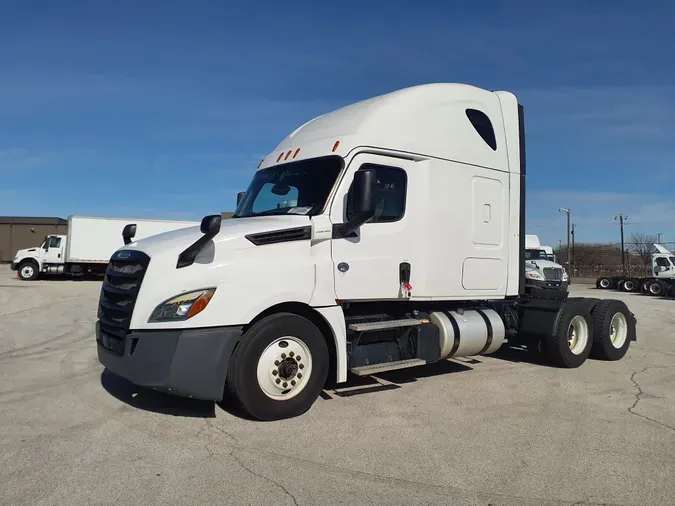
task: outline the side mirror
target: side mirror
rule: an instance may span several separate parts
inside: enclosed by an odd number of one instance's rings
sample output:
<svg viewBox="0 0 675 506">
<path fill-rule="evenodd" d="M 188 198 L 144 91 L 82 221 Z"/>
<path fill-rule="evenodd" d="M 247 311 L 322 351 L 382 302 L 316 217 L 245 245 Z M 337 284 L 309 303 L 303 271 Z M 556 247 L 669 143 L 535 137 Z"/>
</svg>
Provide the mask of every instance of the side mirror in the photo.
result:
<svg viewBox="0 0 675 506">
<path fill-rule="evenodd" d="M 123 229 L 122 234 L 123 240 L 125 245 L 126 245 L 132 242 L 132 240 L 136 234 L 137 226 L 136 224 L 127 224 Z"/>
<path fill-rule="evenodd" d="M 206 216 L 201 220 L 200 230 L 204 235 L 198 239 L 181 253 L 178 258 L 176 268 L 181 268 L 189 266 L 193 264 L 197 256 L 212 239 L 220 232 L 222 216 L 219 214 Z"/>
<path fill-rule="evenodd" d="M 49 246 L 50 238 L 48 237 L 47 236 L 44 242 L 44 246 L 43 247 L 44 251 L 48 251 L 49 250 Z"/>
<path fill-rule="evenodd" d="M 245 195 L 245 192 L 239 192 L 237 195 L 237 202 L 236 200 L 237 205 L 237 207 Z"/>
<path fill-rule="evenodd" d="M 376 173 L 375 169 L 371 168 L 359 169 L 355 174 L 352 189 L 352 193 L 354 216 L 352 219 L 338 227 L 338 236 L 345 237 L 351 235 L 354 231 L 367 222 L 374 216 L 376 205 L 375 201 Z"/>
<path fill-rule="evenodd" d="M 212 238 L 219 233 L 222 219 L 221 215 L 210 215 L 204 217 L 201 222 L 200 230 L 203 234 L 208 235 Z"/>
</svg>

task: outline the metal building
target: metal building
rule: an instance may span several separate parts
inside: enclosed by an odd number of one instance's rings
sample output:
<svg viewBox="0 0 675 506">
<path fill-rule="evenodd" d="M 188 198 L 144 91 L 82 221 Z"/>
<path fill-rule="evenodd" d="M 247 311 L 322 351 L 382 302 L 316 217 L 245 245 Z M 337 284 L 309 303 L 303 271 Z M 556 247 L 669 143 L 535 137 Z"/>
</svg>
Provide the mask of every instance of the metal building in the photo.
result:
<svg viewBox="0 0 675 506">
<path fill-rule="evenodd" d="M 0 216 L 0 262 L 12 262 L 17 250 L 22 249 L 39 246 L 42 242 L 46 235 L 52 234 L 67 235 L 67 220 L 55 217 L 4 217 Z"/>
</svg>

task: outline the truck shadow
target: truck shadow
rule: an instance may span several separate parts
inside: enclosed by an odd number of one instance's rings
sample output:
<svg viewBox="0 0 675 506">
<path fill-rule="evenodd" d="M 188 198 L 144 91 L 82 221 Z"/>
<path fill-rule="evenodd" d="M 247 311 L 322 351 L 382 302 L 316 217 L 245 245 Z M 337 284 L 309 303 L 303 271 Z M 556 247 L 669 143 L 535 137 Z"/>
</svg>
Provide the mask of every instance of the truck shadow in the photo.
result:
<svg viewBox="0 0 675 506">
<path fill-rule="evenodd" d="M 548 362 L 543 354 L 531 352 L 525 347 L 520 347 L 504 346 L 494 353 L 489 356 L 491 357 L 500 360 L 517 363 L 528 363 L 536 365 L 552 367 Z"/>
<path fill-rule="evenodd" d="M 466 363 L 481 363 L 476 360 L 468 359 L 461 362 L 444 360 L 426 365 L 385 372 L 370 376 L 363 377 L 349 374 L 346 383 L 340 384 L 328 384 L 322 393 L 321 398 L 330 401 L 334 397 L 350 397 L 358 395 L 371 394 L 384 391 L 400 389 L 406 384 L 415 382 L 420 379 L 469 371 L 473 370 Z"/>
<path fill-rule="evenodd" d="M 151 412 L 175 416 L 198 418 L 215 418 L 215 403 L 211 401 L 206 401 L 184 398 L 137 386 L 106 369 L 101 374 L 101 385 L 110 395 L 132 407 Z"/>
</svg>

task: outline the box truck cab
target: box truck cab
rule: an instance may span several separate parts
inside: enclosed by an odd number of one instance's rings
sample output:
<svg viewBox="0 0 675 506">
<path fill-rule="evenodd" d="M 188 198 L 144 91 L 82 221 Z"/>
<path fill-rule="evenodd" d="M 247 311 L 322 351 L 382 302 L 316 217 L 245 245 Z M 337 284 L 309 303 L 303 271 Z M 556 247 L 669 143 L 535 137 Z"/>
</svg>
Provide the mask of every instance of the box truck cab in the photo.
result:
<svg viewBox="0 0 675 506">
<path fill-rule="evenodd" d="M 348 374 L 365 375 L 459 357 L 495 352 L 508 340 L 525 339 L 536 350 L 543 341 L 550 360 L 564 367 L 579 367 L 590 353 L 612 361 L 622 357 L 635 336 L 635 319 L 621 301 L 571 301 L 565 291 L 550 291 L 544 299 L 526 294 L 524 251 L 525 153 L 522 109 L 513 94 L 457 84 L 436 84 L 410 88 L 360 102 L 314 119 L 294 131 L 260 163 L 231 220 L 222 223 L 218 215 L 204 217 L 199 228 L 174 231 L 130 243 L 113 253 L 100 294 L 96 344 L 102 365 L 137 384 L 187 397 L 221 400 L 227 393 L 254 418 L 266 420 L 295 416 L 310 408 L 328 380 L 345 383 Z M 610 321 L 618 321 L 613 334 L 608 330 Z"/>
<path fill-rule="evenodd" d="M 551 259 L 552 251 L 550 255 L 540 243 L 538 236 L 534 235 L 526 235 L 525 242 L 525 259 L 526 281 L 529 286 L 567 290 L 569 281 L 568 275 L 563 267 L 555 262 Z"/>
<path fill-rule="evenodd" d="M 18 276 L 25 281 L 36 280 L 41 274 L 66 274 L 76 276 L 88 274 L 103 274 L 113 252 L 124 245 L 122 231 L 129 221 L 136 223 L 136 237 L 147 237 L 164 232 L 198 225 L 200 222 L 164 220 L 132 220 L 120 218 L 68 216 L 68 236 L 56 235 L 47 236 L 40 246 L 18 251 L 10 267 L 17 272 Z"/>
<path fill-rule="evenodd" d="M 24 280 L 33 280 L 37 278 L 40 272 L 48 271 L 52 265 L 56 266 L 60 265 L 62 270 L 65 260 L 65 253 L 67 245 L 67 236 L 61 235 L 50 235 L 45 237 L 40 246 L 26 249 L 18 250 L 12 262 L 11 266 L 12 270 L 17 270 L 20 278 Z"/>
</svg>

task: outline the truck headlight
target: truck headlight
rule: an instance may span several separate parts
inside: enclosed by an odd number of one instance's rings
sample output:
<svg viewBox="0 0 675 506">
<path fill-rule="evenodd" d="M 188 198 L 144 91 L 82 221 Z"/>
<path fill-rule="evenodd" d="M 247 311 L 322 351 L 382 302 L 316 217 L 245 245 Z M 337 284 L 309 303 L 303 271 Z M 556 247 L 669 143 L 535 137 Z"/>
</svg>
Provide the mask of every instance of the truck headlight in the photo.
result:
<svg viewBox="0 0 675 506">
<path fill-rule="evenodd" d="M 538 280 L 544 280 L 544 278 L 542 275 L 535 271 L 531 271 L 527 272 L 527 277 Z"/>
<path fill-rule="evenodd" d="M 155 308 L 148 321 L 151 322 L 184 321 L 196 315 L 205 309 L 216 291 L 215 287 L 214 289 L 205 289 L 181 294 L 170 299 L 162 303 Z"/>
</svg>

